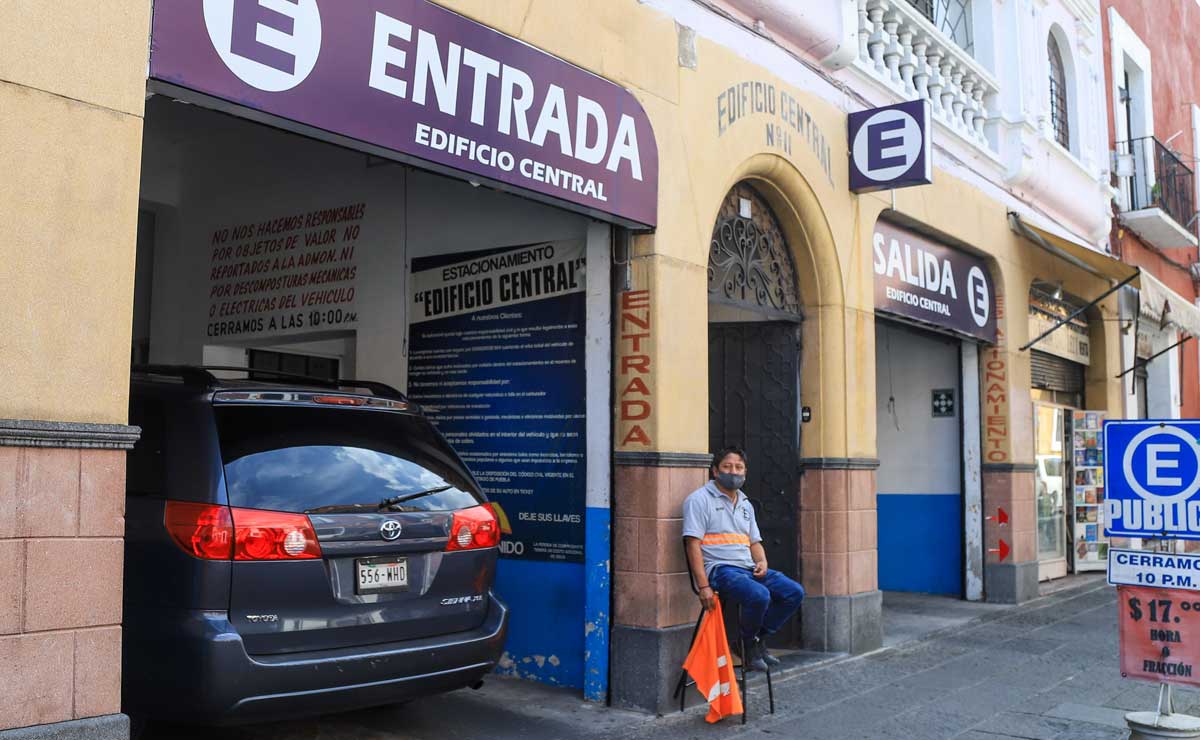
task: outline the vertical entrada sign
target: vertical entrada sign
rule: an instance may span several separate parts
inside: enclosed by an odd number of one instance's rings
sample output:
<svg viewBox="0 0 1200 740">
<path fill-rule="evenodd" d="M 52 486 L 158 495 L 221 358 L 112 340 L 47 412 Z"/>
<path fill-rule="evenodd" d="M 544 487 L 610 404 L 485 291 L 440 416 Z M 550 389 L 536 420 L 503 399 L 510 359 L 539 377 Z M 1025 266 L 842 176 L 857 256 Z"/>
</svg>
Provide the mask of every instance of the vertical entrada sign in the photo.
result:
<svg viewBox="0 0 1200 740">
<path fill-rule="evenodd" d="M 887 222 L 877 221 L 872 243 L 876 310 L 927 323 L 994 344 L 997 340 L 997 322 L 994 286 L 985 261 Z"/>
<path fill-rule="evenodd" d="M 154 3 L 150 78 L 470 175 L 555 198 L 587 212 L 608 215 L 634 226 L 656 226 L 658 151 L 648 116 L 631 92 L 524 43 L 424 0 L 175 0 Z"/>
<path fill-rule="evenodd" d="M 890 106 L 851 113 L 848 117 L 848 135 L 850 150 L 849 187 L 855 193 L 930 184 L 932 180 L 931 136 L 932 131 L 929 104 L 924 100 L 914 100 Z"/>
</svg>

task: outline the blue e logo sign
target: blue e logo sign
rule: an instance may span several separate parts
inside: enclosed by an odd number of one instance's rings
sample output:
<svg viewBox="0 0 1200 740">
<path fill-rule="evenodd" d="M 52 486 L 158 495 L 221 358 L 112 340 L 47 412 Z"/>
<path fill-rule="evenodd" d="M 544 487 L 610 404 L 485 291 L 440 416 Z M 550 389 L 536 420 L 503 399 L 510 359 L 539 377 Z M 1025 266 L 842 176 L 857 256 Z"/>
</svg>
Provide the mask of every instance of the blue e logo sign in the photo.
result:
<svg viewBox="0 0 1200 740">
<path fill-rule="evenodd" d="M 849 121 L 851 151 L 850 188 L 857 192 L 931 183 L 928 103 L 918 100 L 878 109 L 851 114 Z"/>
</svg>

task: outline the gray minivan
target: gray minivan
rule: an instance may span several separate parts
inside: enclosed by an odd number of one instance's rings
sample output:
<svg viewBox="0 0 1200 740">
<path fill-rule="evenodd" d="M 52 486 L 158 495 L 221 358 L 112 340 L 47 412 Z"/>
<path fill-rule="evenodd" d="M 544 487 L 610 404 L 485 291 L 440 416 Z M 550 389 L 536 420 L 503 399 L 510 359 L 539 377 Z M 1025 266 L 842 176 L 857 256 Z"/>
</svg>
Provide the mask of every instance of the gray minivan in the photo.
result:
<svg viewBox="0 0 1200 740">
<path fill-rule="evenodd" d="M 144 432 L 128 458 L 124 598 L 123 710 L 135 718 L 219 724 L 288 718 L 396 702 L 426 694 L 477 685 L 501 657 L 508 621 L 507 609 L 493 592 L 502 513 L 488 503 L 470 472 L 417 405 L 386 385 L 360 381 L 323 381 L 241 369 L 244 379 L 218 379 L 214 368 L 160 366 L 138 369 L 132 376 L 130 418 Z"/>
</svg>

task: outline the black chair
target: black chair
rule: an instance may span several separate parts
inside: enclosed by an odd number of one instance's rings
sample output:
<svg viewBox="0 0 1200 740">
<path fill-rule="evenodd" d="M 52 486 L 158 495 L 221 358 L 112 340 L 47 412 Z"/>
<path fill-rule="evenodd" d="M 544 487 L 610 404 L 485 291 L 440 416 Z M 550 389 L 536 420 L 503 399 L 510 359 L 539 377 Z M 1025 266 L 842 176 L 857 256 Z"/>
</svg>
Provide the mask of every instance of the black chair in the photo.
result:
<svg viewBox="0 0 1200 740">
<path fill-rule="evenodd" d="M 747 677 L 746 644 L 742 634 L 741 626 L 742 604 L 735 601 L 735 631 L 741 659 L 739 682 L 743 703 L 742 725 L 746 723 L 748 712 Z M 687 689 L 696 683 L 688 675 L 686 669 L 681 669 L 680 674 L 673 696 L 679 698 L 681 712 L 685 710 Z M 769 713 L 774 714 L 775 710 L 771 670 L 769 663 L 765 672 L 769 699 Z M 704 617 L 705 612 L 703 605 L 689 641 L 689 650 L 695 640 Z M 699 592 L 689 565 L 688 570 L 691 589 L 698 597 Z M 714 590 L 715 597 L 721 600 L 722 612 L 726 613 L 727 602 Z M 685 539 L 685 564 L 687 560 Z"/>
</svg>

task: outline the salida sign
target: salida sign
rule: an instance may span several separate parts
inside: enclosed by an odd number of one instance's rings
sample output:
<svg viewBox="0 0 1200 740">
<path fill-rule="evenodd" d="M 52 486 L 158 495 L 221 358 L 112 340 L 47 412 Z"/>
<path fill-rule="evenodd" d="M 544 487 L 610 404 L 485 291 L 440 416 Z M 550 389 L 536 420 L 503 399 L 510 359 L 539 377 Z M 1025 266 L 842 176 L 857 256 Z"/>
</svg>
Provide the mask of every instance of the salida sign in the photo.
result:
<svg viewBox="0 0 1200 740">
<path fill-rule="evenodd" d="M 880 220 L 875 227 L 872 244 L 875 291 L 875 306 L 877 310 L 928 323 L 991 343 L 997 340 L 997 325 L 993 284 L 984 260 L 930 240 L 916 233 Z"/>
<path fill-rule="evenodd" d="M 459 171 L 549 196 L 636 225 L 656 225 L 657 149 L 649 120 L 637 100 L 626 90 L 566 62 L 424 0 L 197 0 L 154 3 L 150 74 L 152 78 Z"/>
</svg>

